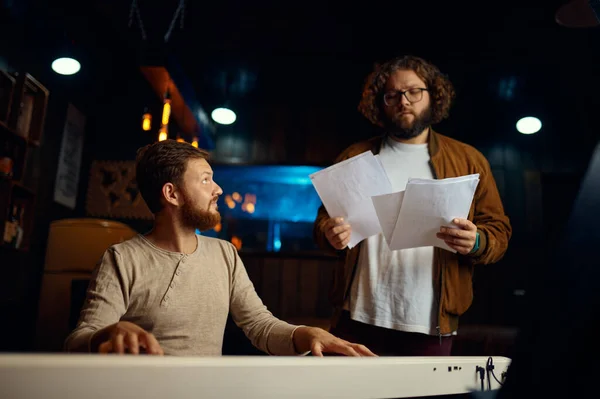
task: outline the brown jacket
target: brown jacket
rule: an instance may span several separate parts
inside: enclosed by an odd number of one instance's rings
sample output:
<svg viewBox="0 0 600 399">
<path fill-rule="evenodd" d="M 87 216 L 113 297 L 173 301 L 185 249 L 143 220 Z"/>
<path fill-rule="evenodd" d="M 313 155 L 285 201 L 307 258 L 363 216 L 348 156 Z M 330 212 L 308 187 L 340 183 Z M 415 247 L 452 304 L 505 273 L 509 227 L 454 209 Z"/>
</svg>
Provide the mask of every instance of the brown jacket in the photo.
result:
<svg viewBox="0 0 600 399">
<path fill-rule="evenodd" d="M 437 133 L 432 130 L 429 136 L 430 165 L 435 179 L 439 179 L 479 173 L 480 179 L 468 217 L 477 227 L 480 234 L 480 246 L 476 252 L 466 256 L 452 253 L 436 247 L 434 251 L 434 284 L 438 289 L 439 308 L 437 329 L 439 334 L 447 334 L 458 329 L 458 318 L 470 307 L 473 298 L 472 279 L 474 265 L 495 263 L 501 259 L 506 251 L 512 230 L 508 217 L 504 213 L 503 206 L 488 162 L 482 154 L 473 147 Z M 340 257 L 340 261 L 335 268 L 330 293 L 330 299 L 335 308 L 332 327 L 336 325 L 355 273 L 361 244 L 349 250 L 340 251 L 346 255 Z M 336 163 L 370 150 L 375 154 L 379 153 L 384 135 L 350 146 L 337 158 Z M 314 227 L 315 238 L 320 248 L 333 250 L 321 228 L 330 217 L 321 205 Z"/>
</svg>

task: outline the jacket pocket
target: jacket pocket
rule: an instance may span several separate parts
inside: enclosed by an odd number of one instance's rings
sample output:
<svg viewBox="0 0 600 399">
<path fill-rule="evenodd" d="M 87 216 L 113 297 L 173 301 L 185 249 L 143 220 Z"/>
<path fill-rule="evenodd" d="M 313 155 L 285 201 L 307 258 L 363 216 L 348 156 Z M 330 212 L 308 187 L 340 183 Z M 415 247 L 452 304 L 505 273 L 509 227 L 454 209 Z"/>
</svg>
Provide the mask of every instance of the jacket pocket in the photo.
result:
<svg viewBox="0 0 600 399">
<path fill-rule="evenodd" d="M 444 275 L 443 300 L 442 309 L 448 313 L 459 316 L 465 313 L 471 305 L 473 300 L 473 286 L 472 282 L 474 269 L 473 265 L 468 263 L 460 263 L 454 255 L 452 258 L 447 260 Z"/>
</svg>

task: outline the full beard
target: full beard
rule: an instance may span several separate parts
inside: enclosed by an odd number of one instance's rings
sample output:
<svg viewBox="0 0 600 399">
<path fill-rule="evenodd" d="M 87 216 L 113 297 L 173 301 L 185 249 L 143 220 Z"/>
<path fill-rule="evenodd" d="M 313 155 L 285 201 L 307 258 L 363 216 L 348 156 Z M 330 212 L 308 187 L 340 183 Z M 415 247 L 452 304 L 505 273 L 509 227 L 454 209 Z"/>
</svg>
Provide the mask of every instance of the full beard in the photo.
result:
<svg viewBox="0 0 600 399">
<path fill-rule="evenodd" d="M 198 209 L 192 201 L 191 202 L 186 195 L 184 199 L 185 202 L 181 209 L 181 216 L 182 222 L 185 226 L 203 231 L 209 230 L 213 228 L 221 222 L 221 216 L 219 212 L 210 210 L 210 203 L 208 210 Z"/>
<path fill-rule="evenodd" d="M 431 125 L 432 119 L 432 111 L 430 106 L 419 115 L 414 115 L 414 119 L 412 123 L 407 124 L 401 120 L 401 116 L 397 114 L 390 118 L 386 114 L 385 121 L 385 127 L 387 132 L 395 138 L 404 140 L 411 139 L 418 136 L 427 128 Z"/>
</svg>

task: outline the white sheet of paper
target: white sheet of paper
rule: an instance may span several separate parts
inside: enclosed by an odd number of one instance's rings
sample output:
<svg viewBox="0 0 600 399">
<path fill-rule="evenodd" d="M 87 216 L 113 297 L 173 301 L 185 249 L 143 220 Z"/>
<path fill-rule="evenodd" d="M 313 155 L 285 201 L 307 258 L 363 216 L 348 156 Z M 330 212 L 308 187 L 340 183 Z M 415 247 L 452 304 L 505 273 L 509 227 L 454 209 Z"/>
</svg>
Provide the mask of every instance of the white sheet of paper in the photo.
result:
<svg viewBox="0 0 600 399">
<path fill-rule="evenodd" d="M 391 245 L 393 232 L 399 215 L 403 200 L 405 191 L 402 191 L 378 196 L 374 196 L 371 198 L 373 203 L 382 232 L 389 247 Z"/>
<path fill-rule="evenodd" d="M 395 197 L 389 196 L 385 199 L 376 198 L 372 199 L 384 234 L 388 232 L 393 220 L 393 206 L 397 206 L 400 201 L 399 211 L 396 215 L 396 222 L 390 239 L 386 239 L 391 250 L 395 250 L 428 246 L 435 246 L 453 252 L 457 252 L 435 236 L 441 226 L 456 227 L 451 221 L 455 218 L 466 218 L 473 200 L 474 194 L 479 181 L 479 174 L 438 180 L 432 179 L 410 179 L 401 200 L 392 205 L 390 198 L 400 198 L 399 194 Z"/>
<path fill-rule="evenodd" d="M 348 247 L 352 248 L 366 238 L 380 233 L 381 229 L 371 197 L 391 193 L 392 189 L 389 179 L 380 161 L 370 150 L 322 170 L 309 176 L 330 217 L 343 217 L 353 227 Z"/>
</svg>

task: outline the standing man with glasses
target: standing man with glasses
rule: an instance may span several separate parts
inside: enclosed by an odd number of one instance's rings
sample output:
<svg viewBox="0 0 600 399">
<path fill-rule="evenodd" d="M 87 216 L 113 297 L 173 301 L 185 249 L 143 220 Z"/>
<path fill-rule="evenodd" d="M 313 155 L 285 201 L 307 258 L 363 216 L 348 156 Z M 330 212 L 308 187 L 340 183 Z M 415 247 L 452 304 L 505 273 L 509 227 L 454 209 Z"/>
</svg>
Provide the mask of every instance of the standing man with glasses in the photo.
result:
<svg viewBox="0 0 600 399">
<path fill-rule="evenodd" d="M 512 233 L 510 222 L 505 213 L 488 161 L 475 148 L 435 132 L 431 126 L 448 117 L 450 106 L 455 94 L 452 84 L 435 66 L 420 58 L 407 56 L 391 60 L 378 67 L 367 79 L 359 106 L 360 112 L 382 131 L 382 135 L 350 146 L 336 159 L 336 163 L 368 151 L 378 154 L 395 192 L 404 190 L 409 178 L 445 178 L 480 173 L 480 181 L 467 219 L 454 219 L 455 229 L 441 226 L 437 236 L 454 249 L 455 253 L 435 247 L 426 247 L 390 251 L 382 234 L 370 237 L 351 249 L 346 248 L 353 228 L 338 215 L 330 216 L 321 205 L 314 228 L 315 239 L 322 248 L 338 251 L 344 258 L 335 269 L 330 296 L 335 308 L 331 331 L 335 335 L 347 340 L 364 344 L 380 355 L 399 356 L 445 356 L 451 354 L 452 338 L 457 332 L 459 318 L 472 304 L 472 277 L 475 266 L 497 262 L 503 257 Z"/>
</svg>

